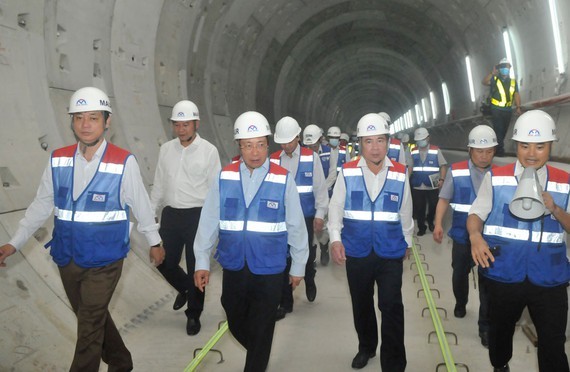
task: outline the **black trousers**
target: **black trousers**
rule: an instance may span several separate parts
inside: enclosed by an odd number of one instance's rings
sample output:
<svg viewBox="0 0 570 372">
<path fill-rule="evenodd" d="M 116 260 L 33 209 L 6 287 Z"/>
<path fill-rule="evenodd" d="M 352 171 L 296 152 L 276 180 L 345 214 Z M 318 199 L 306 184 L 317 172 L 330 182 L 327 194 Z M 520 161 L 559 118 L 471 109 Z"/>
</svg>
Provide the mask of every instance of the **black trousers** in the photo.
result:
<svg viewBox="0 0 570 372">
<path fill-rule="evenodd" d="M 165 258 L 163 263 L 157 267 L 160 272 L 171 286 L 175 288 L 178 292 L 188 291 L 188 303 L 186 313 L 188 318 L 199 318 L 203 309 L 205 292 L 201 292 L 195 287 L 193 277 L 195 266 L 195 259 L 193 247 L 202 208 L 177 209 L 170 207 L 165 207 L 162 212 L 160 229 L 159 232 L 162 239 L 165 250 Z M 186 267 L 186 272 L 180 267 L 181 255 L 185 249 Z"/>
<path fill-rule="evenodd" d="M 469 275 L 475 264 L 474 263 L 471 254 L 471 243 L 463 244 L 453 241 L 452 250 L 452 286 L 457 305 L 464 306 L 468 303 L 469 287 Z M 488 297 L 486 284 L 482 275 L 478 275 L 479 298 L 480 302 L 478 323 L 479 327 L 479 332 L 487 332 L 489 327 L 488 312 Z"/>
<path fill-rule="evenodd" d="M 509 127 L 512 115 L 512 110 L 505 110 L 495 109 L 491 106 L 491 119 L 494 130 L 497 136 L 498 145 L 496 149 L 496 153 L 502 156 L 504 153 L 504 139 L 506 135 L 507 131 Z"/>
<path fill-rule="evenodd" d="M 257 275 L 252 273 L 246 265 L 242 270 L 237 271 L 223 270 L 223 278 L 221 302 L 226 314 L 230 331 L 235 338 L 247 351 L 246 361 L 244 371 L 249 372 L 265 371 L 269 361 L 275 324 L 275 318 L 281 295 L 282 273 L 267 275 Z"/>
<path fill-rule="evenodd" d="M 59 267 L 62 283 L 73 310 L 77 317 L 77 339 L 74 357 L 70 368 L 70 372 L 98 372 L 101 359 L 109 365 L 109 371 L 129 371 L 133 369 L 133 364 L 130 352 L 126 347 L 108 311 L 108 306 L 122 272 L 123 259 L 103 267 L 89 268 L 78 267 L 73 261 L 63 267 Z"/>
<path fill-rule="evenodd" d="M 314 234 L 313 225 L 314 217 L 306 217 L 305 222 L 308 233 L 309 254 L 305 270 L 305 275 L 304 279 L 306 283 L 314 280 L 316 273 L 315 261 L 316 259 L 316 245 L 313 245 L 313 240 Z M 289 273 L 291 265 L 291 257 L 287 257 L 287 266 L 283 274 L 282 296 L 281 299 L 280 307 L 292 311 L 294 302 L 293 295 L 293 290 L 289 282 Z"/>
<path fill-rule="evenodd" d="M 374 284 L 378 285 L 378 307 L 381 313 L 381 338 L 380 357 L 381 367 L 383 371 L 397 372 L 404 371 L 407 363 L 404 341 L 404 310 L 401 291 L 402 283 L 403 266 L 402 259 L 382 259 L 373 252 L 368 256 L 361 259 L 347 256 L 346 267 L 347 275 L 352 304 L 354 322 L 359 341 L 359 351 L 371 353 L 376 351 L 378 343 L 378 329 L 374 304 Z"/>
<path fill-rule="evenodd" d="M 489 291 L 489 313 L 490 319 L 489 342 L 489 352 L 491 364 L 495 367 L 500 367 L 508 363 L 512 356 L 512 342 L 516 323 L 519 319 L 525 307 L 528 307 L 529 313 L 537 332 L 538 340 L 538 356 L 539 372 L 569 372 L 569 365 L 565 351 L 566 331 L 568 307 L 568 296 L 566 284 L 554 287 L 541 287 L 533 284 L 527 280 L 521 283 L 512 284 L 499 282 L 486 278 Z"/>
<path fill-rule="evenodd" d="M 417 221 L 418 230 L 426 232 L 426 220 L 429 225 L 433 225 L 434 221 L 436 206 L 439 199 L 439 189 L 429 190 L 420 190 L 412 188 L 413 214 Z M 427 217 L 426 214 L 426 203 L 427 205 Z"/>
</svg>

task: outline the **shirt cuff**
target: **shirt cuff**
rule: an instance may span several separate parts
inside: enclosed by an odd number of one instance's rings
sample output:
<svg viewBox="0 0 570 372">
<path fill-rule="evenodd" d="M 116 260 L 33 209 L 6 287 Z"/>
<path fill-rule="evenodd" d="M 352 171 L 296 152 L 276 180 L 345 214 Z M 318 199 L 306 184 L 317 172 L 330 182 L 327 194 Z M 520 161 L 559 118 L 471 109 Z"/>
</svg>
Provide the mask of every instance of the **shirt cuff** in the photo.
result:
<svg viewBox="0 0 570 372">
<path fill-rule="evenodd" d="M 331 243 L 337 241 L 341 242 L 341 236 L 340 231 L 334 230 L 329 230 L 330 241 Z"/>
<path fill-rule="evenodd" d="M 305 275 L 305 270 L 306 264 L 304 263 L 300 263 L 292 262 L 291 268 L 289 272 L 289 275 L 297 277 L 304 277 Z"/>
</svg>

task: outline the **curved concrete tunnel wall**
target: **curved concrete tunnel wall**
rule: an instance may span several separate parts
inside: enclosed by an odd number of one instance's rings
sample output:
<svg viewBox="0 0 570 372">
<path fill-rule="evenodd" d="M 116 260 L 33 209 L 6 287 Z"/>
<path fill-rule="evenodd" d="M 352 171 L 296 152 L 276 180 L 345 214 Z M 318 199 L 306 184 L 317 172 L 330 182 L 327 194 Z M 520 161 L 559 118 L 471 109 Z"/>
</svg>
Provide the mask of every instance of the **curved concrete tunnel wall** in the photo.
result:
<svg viewBox="0 0 570 372">
<path fill-rule="evenodd" d="M 235 154 L 231 128 L 234 119 L 245 110 L 258 110 L 273 123 L 284 115 L 293 115 L 303 126 L 313 121 L 323 127 L 335 124 L 350 132 L 361 115 L 368 112 L 388 111 L 395 119 L 433 91 L 437 94 L 438 118 L 427 123 L 435 142 L 446 148 L 464 148 L 468 130 L 479 121 L 477 103 L 488 91 L 479 82 L 504 54 L 502 28 L 508 26 L 515 55 L 513 60 L 524 105 L 568 96 L 570 90 L 564 76 L 558 76 L 547 1 L 537 0 L 500 1 L 478 0 L 406 0 L 380 1 L 359 0 L 285 1 L 178 0 L 30 1 L 0 2 L 0 109 L 3 117 L 0 126 L 0 241 L 8 240 L 33 197 L 51 150 L 74 141 L 66 110 L 72 91 L 91 84 L 106 90 L 112 101 L 114 112 L 108 138 L 136 154 L 146 183 L 151 185 L 160 145 L 171 137 L 168 119 L 173 104 L 187 97 L 198 104 L 201 114 L 200 134 L 218 146 L 223 162 Z M 17 345 L 38 345 L 46 350 L 35 352 L 34 360 L 45 363 L 54 360 L 45 346 L 60 343 L 73 344 L 74 320 L 59 281 L 57 270 L 41 245 L 49 239 L 50 221 L 0 273 L 0 278 L 15 285 L 1 288 L 2 302 L 2 328 L 14 333 Z M 113 304 L 117 322 L 125 330 L 161 306 L 171 295 L 170 289 L 147 262 L 145 241 L 137 233 L 133 234 L 133 253 L 127 258 L 123 278 Z M 555 158 L 570 161 L 569 136 L 570 109 L 567 102 L 545 107 L 557 119 L 561 140 L 554 150 Z M 570 35 L 570 2 L 558 1 L 565 62 L 567 66 Z M 467 53 L 471 56 L 477 101 L 470 102 L 464 59 Z M 451 95 L 452 114 L 445 116 L 440 84 L 445 80 Z M 44 340 L 33 331 L 43 328 L 52 339 Z M 141 280 L 148 284 L 148 292 L 137 287 Z M 12 355 L 2 355 L 2 360 L 15 360 Z M 22 340 L 28 333 L 37 340 Z M 18 315 L 30 324 L 21 324 Z"/>
</svg>

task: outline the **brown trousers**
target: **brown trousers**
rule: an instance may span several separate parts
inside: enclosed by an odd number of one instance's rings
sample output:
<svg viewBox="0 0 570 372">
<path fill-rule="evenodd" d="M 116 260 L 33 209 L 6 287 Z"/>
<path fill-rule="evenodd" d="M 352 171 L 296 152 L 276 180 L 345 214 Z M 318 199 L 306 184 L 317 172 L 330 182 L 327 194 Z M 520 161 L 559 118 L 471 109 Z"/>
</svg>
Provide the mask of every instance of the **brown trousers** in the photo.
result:
<svg viewBox="0 0 570 372">
<path fill-rule="evenodd" d="M 89 268 L 81 268 L 72 261 L 67 265 L 59 268 L 63 285 L 73 310 L 77 317 L 78 324 L 77 329 L 77 340 L 73 362 L 70 368 L 71 372 L 83 372 L 98 371 L 101 359 L 109 365 L 109 371 L 130 371 L 133 367 L 131 355 L 124 343 L 108 311 L 108 306 L 122 272 L 123 259 L 103 267 Z"/>
</svg>

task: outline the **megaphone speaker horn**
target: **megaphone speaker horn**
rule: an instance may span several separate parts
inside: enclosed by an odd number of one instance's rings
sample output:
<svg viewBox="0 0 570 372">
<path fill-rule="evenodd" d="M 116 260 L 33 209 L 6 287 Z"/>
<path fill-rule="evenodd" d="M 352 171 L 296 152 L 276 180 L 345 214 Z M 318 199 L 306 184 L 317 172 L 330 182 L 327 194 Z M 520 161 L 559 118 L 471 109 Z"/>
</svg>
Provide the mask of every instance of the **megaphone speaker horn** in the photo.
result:
<svg viewBox="0 0 570 372">
<path fill-rule="evenodd" d="M 509 209 L 512 214 L 522 219 L 535 219 L 545 215 L 546 210 L 542 196 L 542 189 L 539 182 L 537 174 L 535 169 L 531 167 L 527 167 L 523 171 L 513 198 L 509 205 Z"/>
</svg>

